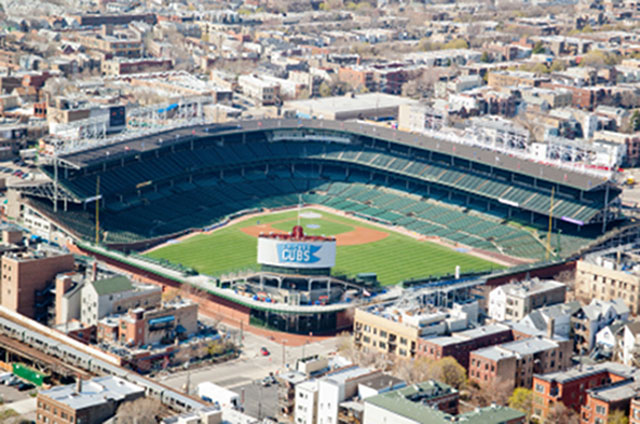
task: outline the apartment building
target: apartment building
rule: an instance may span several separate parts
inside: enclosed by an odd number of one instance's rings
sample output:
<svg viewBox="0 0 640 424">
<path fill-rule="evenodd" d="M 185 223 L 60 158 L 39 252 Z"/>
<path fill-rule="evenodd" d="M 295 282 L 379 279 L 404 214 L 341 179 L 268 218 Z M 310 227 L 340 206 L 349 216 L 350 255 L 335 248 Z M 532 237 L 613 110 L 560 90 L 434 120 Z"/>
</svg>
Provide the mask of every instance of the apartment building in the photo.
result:
<svg viewBox="0 0 640 424">
<path fill-rule="evenodd" d="M 504 324 L 491 324 L 460 332 L 453 333 L 449 336 L 422 338 L 418 339 L 418 345 L 416 356 L 428 358 L 432 360 L 437 360 L 449 356 L 453 357 L 466 369 L 469 365 L 469 354 L 473 351 L 485 347 L 507 342 L 513 340 L 512 329 Z"/>
<path fill-rule="evenodd" d="M 118 377 L 113 376 L 97 377 L 87 381 L 78 380 L 76 384 L 54 387 L 50 389 L 39 391 L 37 397 L 36 423 L 41 424 L 62 423 L 95 424 L 102 423 L 114 416 L 119 406 L 126 402 L 132 401 L 145 396 L 145 389 Z"/>
<path fill-rule="evenodd" d="M 300 424 L 337 424 L 339 411 L 340 403 L 352 398 L 358 394 L 359 384 L 383 375 L 381 371 L 351 365 L 346 367 L 340 368 L 326 374 L 321 378 L 312 380 L 296 385 L 295 406 L 295 423 Z"/>
<path fill-rule="evenodd" d="M 538 419 L 543 423 L 547 423 L 546 418 L 550 408 L 555 402 L 561 402 L 567 407 L 579 412 L 582 418 L 581 422 L 593 424 L 607 422 L 608 413 L 620 408 L 624 393 L 628 394 L 625 412 L 629 410 L 632 401 L 635 397 L 637 389 L 638 370 L 618 363 L 606 362 L 593 365 L 579 365 L 564 371 L 534 375 L 532 384 L 533 390 L 533 417 Z"/>
<path fill-rule="evenodd" d="M 261 106 L 274 105 L 279 101 L 279 86 L 275 83 L 263 80 L 253 75 L 241 75 L 238 79 L 238 86 L 243 94 L 257 101 Z"/>
<path fill-rule="evenodd" d="M 129 279 L 123 276 L 113 276 L 115 277 L 106 278 L 95 281 L 86 282 L 79 293 L 80 309 L 80 320 L 87 325 L 97 325 L 99 320 L 108 315 L 115 313 L 124 313 L 129 310 L 140 307 L 149 308 L 160 305 L 161 299 L 161 288 L 157 286 L 137 284 L 134 285 Z"/>
<path fill-rule="evenodd" d="M 46 318 L 47 310 L 53 300 L 46 289 L 53 284 L 55 278 L 58 273 L 72 270 L 74 266 L 73 255 L 44 250 L 19 253 L 13 253 L 5 255 L 0 259 L 2 270 L 0 297 L 0 303 L 5 307 L 28 317 L 41 320 Z"/>
<path fill-rule="evenodd" d="M 416 308 L 397 308 L 395 303 L 381 304 L 372 307 L 356 309 L 354 317 L 354 337 L 356 345 L 361 348 L 386 353 L 391 353 L 403 357 L 411 357 L 416 356 L 421 339 L 440 335 L 453 331 L 465 330 L 468 326 L 477 322 L 479 309 L 477 301 L 473 301 L 465 304 L 455 304 L 450 308 L 436 308 L 432 307 Z"/>
<path fill-rule="evenodd" d="M 546 373 L 564 370 L 571 364 L 572 345 L 569 340 L 561 340 L 537 336 L 477 350 L 470 353 L 469 379 L 483 385 L 490 387 L 499 382 L 507 382 L 513 387 L 530 387 L 533 379 L 534 374 Z"/>
<path fill-rule="evenodd" d="M 623 300 L 633 315 L 640 313 L 640 249 L 632 244 L 618 248 L 601 251 L 586 255 L 577 262 L 575 286 L 576 294 L 580 297 L 590 299 L 598 299 L 604 301 L 612 301 L 619 298 Z"/>
<path fill-rule="evenodd" d="M 85 49 L 100 52 L 107 58 L 117 57 L 132 58 L 141 58 L 144 47 L 142 40 L 135 32 L 121 30 L 116 32 L 108 25 L 104 25 L 100 31 L 88 31 L 80 33 L 75 33 L 72 40 L 82 45 Z"/>
<path fill-rule="evenodd" d="M 524 86 L 536 87 L 540 86 L 543 82 L 549 81 L 549 78 L 540 76 L 532 72 L 516 71 L 492 71 L 488 73 L 488 78 L 487 82 L 490 87 L 498 89 L 504 87 L 526 87 Z"/>
<path fill-rule="evenodd" d="M 166 71 L 172 69 L 173 65 L 173 61 L 171 59 L 153 58 L 147 58 L 127 59 L 118 57 L 108 60 L 102 61 L 101 66 L 101 71 L 104 76 L 118 76 L 138 73 Z"/>
<path fill-rule="evenodd" d="M 489 297 L 488 313 L 490 317 L 497 321 L 513 320 L 517 321 L 523 318 L 532 311 L 541 307 L 565 302 L 566 285 L 562 283 L 550 280 L 540 280 L 535 278 L 528 280 L 507 284 L 496 288 L 490 292 Z"/>
</svg>

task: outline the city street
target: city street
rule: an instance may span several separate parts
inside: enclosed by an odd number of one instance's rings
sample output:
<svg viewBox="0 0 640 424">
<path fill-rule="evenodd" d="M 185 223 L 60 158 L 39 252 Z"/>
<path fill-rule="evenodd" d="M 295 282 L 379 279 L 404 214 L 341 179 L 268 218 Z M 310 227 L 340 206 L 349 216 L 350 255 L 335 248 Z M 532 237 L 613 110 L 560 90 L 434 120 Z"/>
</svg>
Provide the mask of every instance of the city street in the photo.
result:
<svg viewBox="0 0 640 424">
<path fill-rule="evenodd" d="M 290 347 L 276 343 L 267 338 L 255 335 L 245 331 L 243 335 L 244 340 L 241 356 L 234 360 L 220 364 L 216 364 L 190 371 L 175 372 L 170 375 L 158 375 L 156 379 L 172 387 L 185 389 L 185 384 L 189 379 L 189 394 L 195 394 L 196 386 L 203 382 L 208 381 L 233 390 L 240 386 L 246 385 L 263 378 L 271 373 L 275 373 L 289 365 L 293 367 L 297 359 L 313 354 L 326 355 L 336 350 L 336 338 L 329 339 L 296 347 Z M 267 356 L 261 355 L 260 350 L 263 346 L 271 353 Z M 239 335 L 234 328 L 229 328 L 227 332 Z"/>
</svg>

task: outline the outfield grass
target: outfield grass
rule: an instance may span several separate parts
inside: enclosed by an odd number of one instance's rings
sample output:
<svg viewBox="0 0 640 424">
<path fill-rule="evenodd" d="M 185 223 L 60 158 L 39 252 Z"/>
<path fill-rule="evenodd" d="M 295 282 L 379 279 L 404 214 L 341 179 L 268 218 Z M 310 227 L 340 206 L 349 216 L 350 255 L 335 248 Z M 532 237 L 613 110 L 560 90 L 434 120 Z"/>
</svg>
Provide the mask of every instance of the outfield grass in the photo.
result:
<svg viewBox="0 0 640 424">
<path fill-rule="evenodd" d="M 384 231 L 389 234 L 387 238 L 374 242 L 360 245 L 338 246 L 337 251 L 336 265 L 332 271 L 336 274 L 346 274 L 352 276 L 358 273 L 375 272 L 382 285 L 395 284 L 403 280 L 454 272 L 455 266 L 460 264 L 462 272 L 502 268 L 497 264 L 432 243 L 420 241 L 392 231 Z M 221 229 L 213 233 L 195 236 L 181 242 L 166 246 L 149 253 L 150 257 L 161 258 L 193 268 L 204 274 L 216 275 L 248 268 L 258 269 L 256 262 L 257 250 L 257 239 L 244 233 L 240 229 L 258 224 L 274 223 L 272 227 L 288 231 L 297 223 L 297 211 L 288 211 L 253 218 Z M 382 230 L 379 227 L 322 211 L 313 211 L 322 214 L 322 218 L 300 218 L 307 234 L 334 235 L 353 230 L 357 226 Z M 318 229 L 307 229 L 308 224 L 319 225 Z"/>
</svg>

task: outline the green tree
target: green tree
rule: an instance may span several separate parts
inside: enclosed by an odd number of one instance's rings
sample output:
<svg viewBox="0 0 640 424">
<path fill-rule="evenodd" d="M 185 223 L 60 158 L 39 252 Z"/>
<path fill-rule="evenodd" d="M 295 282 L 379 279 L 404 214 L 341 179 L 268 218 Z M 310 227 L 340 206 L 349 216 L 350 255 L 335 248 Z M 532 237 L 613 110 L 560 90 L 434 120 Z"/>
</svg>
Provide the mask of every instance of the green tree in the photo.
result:
<svg viewBox="0 0 640 424">
<path fill-rule="evenodd" d="M 481 62 L 486 63 L 490 62 L 490 58 L 489 54 L 485 51 L 484 50 L 480 59 Z"/>
<path fill-rule="evenodd" d="M 566 68 L 565 64 L 563 62 L 556 60 L 554 61 L 553 61 L 549 69 L 551 73 L 552 72 L 560 72 L 565 70 Z"/>
<path fill-rule="evenodd" d="M 527 421 L 531 414 L 532 404 L 532 390 L 520 387 L 514 390 L 513 393 L 509 398 L 508 403 L 509 407 L 513 408 L 526 414 L 527 416 Z"/>
<path fill-rule="evenodd" d="M 580 63 L 581 66 L 587 66 L 600 67 L 611 66 L 615 65 L 620 61 L 620 57 L 614 53 L 607 52 L 600 50 L 592 50 L 585 55 L 582 59 Z"/>
<path fill-rule="evenodd" d="M 636 110 L 635 110 L 632 115 L 631 120 L 631 124 L 633 131 L 640 131 L 640 111 Z"/>
<path fill-rule="evenodd" d="M 226 347 L 224 343 L 220 341 L 214 341 L 216 342 L 211 342 L 208 347 L 208 354 L 212 356 L 218 356 L 224 354 L 226 351 Z"/>
<path fill-rule="evenodd" d="M 627 424 L 629 423 L 629 419 L 625 412 L 622 410 L 615 410 L 609 414 L 608 419 L 608 424 Z"/>
<path fill-rule="evenodd" d="M 469 46 L 467 41 L 461 38 L 458 38 L 447 43 L 441 48 L 446 49 L 467 49 Z"/>
<path fill-rule="evenodd" d="M 544 53 L 545 49 L 542 42 L 540 41 L 539 41 L 534 44 L 532 51 L 533 54 L 539 54 Z"/>
<path fill-rule="evenodd" d="M 318 93 L 320 97 L 327 97 L 332 95 L 332 90 L 329 84 L 326 81 L 321 83 L 318 89 Z"/>
<path fill-rule="evenodd" d="M 538 63 L 531 68 L 531 72 L 538 73 L 538 74 L 543 73 L 541 74 L 547 73 L 549 72 L 549 68 L 544 64 L 542 63 Z"/>
</svg>

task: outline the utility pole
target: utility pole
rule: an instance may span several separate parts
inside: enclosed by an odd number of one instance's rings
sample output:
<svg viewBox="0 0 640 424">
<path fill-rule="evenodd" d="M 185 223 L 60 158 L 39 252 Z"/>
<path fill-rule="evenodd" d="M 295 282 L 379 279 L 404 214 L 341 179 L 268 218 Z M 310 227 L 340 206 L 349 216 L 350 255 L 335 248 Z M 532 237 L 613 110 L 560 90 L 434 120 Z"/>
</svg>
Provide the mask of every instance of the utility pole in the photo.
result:
<svg viewBox="0 0 640 424">
<path fill-rule="evenodd" d="M 282 348 L 282 365 L 283 369 L 285 365 L 285 359 L 286 353 L 285 351 L 287 339 L 283 339 Z"/>
<path fill-rule="evenodd" d="M 95 203 L 96 201 L 95 216 L 95 244 L 98 245 L 99 243 L 99 212 L 100 190 L 100 177 L 98 174 L 96 182 L 96 196 Z"/>
</svg>

